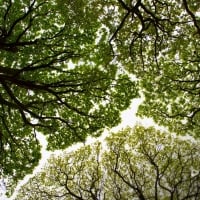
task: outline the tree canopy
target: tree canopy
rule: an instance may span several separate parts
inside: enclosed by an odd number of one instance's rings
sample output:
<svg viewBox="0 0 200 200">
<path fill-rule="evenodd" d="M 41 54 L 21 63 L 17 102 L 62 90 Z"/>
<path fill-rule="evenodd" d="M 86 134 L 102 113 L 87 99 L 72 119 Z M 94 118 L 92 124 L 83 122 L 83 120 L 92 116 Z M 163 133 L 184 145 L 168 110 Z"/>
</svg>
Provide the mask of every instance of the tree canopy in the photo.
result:
<svg viewBox="0 0 200 200">
<path fill-rule="evenodd" d="M 147 129 L 139 125 L 134 128 L 128 128 L 111 135 L 106 139 L 106 143 L 97 143 L 85 146 L 71 153 L 66 153 L 62 156 L 58 157 L 52 157 L 47 164 L 44 169 L 33 178 L 24 186 L 20 190 L 16 200 L 27 200 L 58 199 L 101 200 L 105 199 L 122 200 L 137 199 L 142 200 L 153 199 L 157 199 L 161 200 L 168 199 L 184 200 L 189 199 L 199 199 L 200 195 L 200 174 L 199 170 L 200 162 L 199 157 L 200 149 L 199 143 L 181 139 L 166 132 L 160 132 L 151 127 Z"/>
<path fill-rule="evenodd" d="M 110 46 L 102 39 L 106 35 L 98 32 L 101 26 L 98 20 L 98 16 L 93 14 L 94 1 L 70 1 L 34 0 L 21 0 L 17 1 L 7 0 L 0 3 L 1 12 L 0 17 L 0 110 L 0 177 L 7 178 L 8 182 L 7 188 L 13 188 L 15 182 L 24 177 L 24 175 L 31 172 L 33 168 L 37 165 L 40 158 L 40 145 L 36 137 L 37 131 L 45 134 L 48 141 L 48 150 L 63 149 L 76 142 L 83 142 L 88 135 L 98 136 L 104 127 L 111 127 L 120 123 L 120 111 L 128 107 L 132 98 L 137 96 L 137 91 L 135 87 L 135 83 L 131 81 L 127 75 L 120 73 L 116 66 L 112 63 L 108 53 Z"/>
<path fill-rule="evenodd" d="M 140 81 L 140 89 L 145 96 L 145 100 L 139 109 L 138 114 L 140 116 L 152 117 L 157 123 L 167 126 L 172 130 L 180 134 L 190 134 L 194 136 L 199 136 L 200 106 L 199 102 L 200 96 L 200 27 L 200 6 L 199 1 L 193 0 L 166 0 L 162 1 L 158 0 L 111 0 L 109 4 L 104 3 L 106 8 L 103 17 L 103 23 L 110 29 L 110 38 L 109 42 L 112 47 L 115 58 L 131 73 L 135 74 Z"/>
<path fill-rule="evenodd" d="M 0 178 L 6 178 L 8 190 L 12 190 L 16 182 L 32 171 L 40 159 L 40 145 L 37 139 L 37 132 L 44 134 L 47 138 L 49 150 L 64 149 L 73 143 L 85 140 L 88 135 L 98 136 L 105 127 L 111 127 L 117 125 L 120 121 L 120 112 L 128 107 L 132 99 L 138 96 L 138 89 L 144 96 L 144 101 L 140 106 L 137 114 L 141 117 L 152 117 L 156 123 L 166 126 L 172 131 L 178 134 L 188 134 L 199 137 L 200 129 L 200 40 L 200 8 L 198 0 L 88 0 L 66 1 L 58 0 L 5 0 L 0 2 L 0 105 Z M 129 78 L 133 75 L 137 78 L 138 84 Z"/>
</svg>

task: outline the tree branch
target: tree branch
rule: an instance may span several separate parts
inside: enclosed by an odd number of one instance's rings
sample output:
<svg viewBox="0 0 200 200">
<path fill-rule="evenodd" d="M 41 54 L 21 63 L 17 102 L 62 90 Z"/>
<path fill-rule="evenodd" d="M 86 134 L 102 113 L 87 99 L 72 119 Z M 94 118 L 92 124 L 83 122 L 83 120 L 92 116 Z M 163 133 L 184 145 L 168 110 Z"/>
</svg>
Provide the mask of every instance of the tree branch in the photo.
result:
<svg viewBox="0 0 200 200">
<path fill-rule="evenodd" d="M 183 0 L 183 4 L 187 12 L 191 17 L 195 26 L 197 30 L 197 32 L 200 36 L 200 28 L 198 24 L 198 21 L 197 21 L 195 16 L 191 10 L 190 10 L 188 5 L 187 0 Z"/>
</svg>

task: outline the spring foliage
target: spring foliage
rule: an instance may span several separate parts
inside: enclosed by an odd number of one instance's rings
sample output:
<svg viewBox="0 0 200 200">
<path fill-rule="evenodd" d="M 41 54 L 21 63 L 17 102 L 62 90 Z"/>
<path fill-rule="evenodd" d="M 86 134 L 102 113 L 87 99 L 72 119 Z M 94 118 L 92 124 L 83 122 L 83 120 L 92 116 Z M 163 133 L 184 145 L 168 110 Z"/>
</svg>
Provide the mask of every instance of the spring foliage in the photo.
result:
<svg viewBox="0 0 200 200">
<path fill-rule="evenodd" d="M 199 142 L 193 142 L 189 140 L 184 140 L 174 136 L 166 132 L 160 132 L 151 127 L 147 129 L 139 125 L 134 128 L 128 128 L 112 135 L 107 138 L 105 143 L 96 143 L 91 145 L 87 145 L 73 152 L 64 154 L 59 157 L 52 157 L 42 170 L 24 186 L 20 190 L 16 200 L 45 199 L 67 199 L 65 200 L 73 199 L 88 200 L 103 199 L 119 200 L 138 199 L 142 200 L 151 199 L 198 199 L 200 195 L 199 185 L 200 177 L 199 167 L 200 163 L 199 156 L 200 151 Z"/>
</svg>

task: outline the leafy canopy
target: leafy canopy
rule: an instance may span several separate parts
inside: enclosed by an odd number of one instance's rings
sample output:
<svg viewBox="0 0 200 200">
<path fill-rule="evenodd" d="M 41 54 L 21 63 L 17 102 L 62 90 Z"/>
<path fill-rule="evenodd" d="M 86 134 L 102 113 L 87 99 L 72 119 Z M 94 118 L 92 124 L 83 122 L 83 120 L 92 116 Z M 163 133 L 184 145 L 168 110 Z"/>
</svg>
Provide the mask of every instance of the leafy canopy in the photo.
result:
<svg viewBox="0 0 200 200">
<path fill-rule="evenodd" d="M 42 171 L 33 178 L 25 185 L 20 190 L 16 200 L 47 199 L 78 199 L 82 200 L 97 199 L 113 199 L 117 200 L 140 199 L 144 200 L 149 199 L 177 199 L 199 199 L 199 186 L 200 176 L 199 167 L 200 163 L 199 156 L 200 150 L 199 143 L 181 139 L 166 132 L 160 132 L 151 127 L 147 128 L 137 125 L 134 129 L 128 128 L 112 135 L 107 138 L 104 144 L 98 142 L 94 144 L 85 146 L 71 153 L 66 153 L 59 157 L 52 157 Z"/>
<path fill-rule="evenodd" d="M 169 127 L 171 131 L 174 131 L 180 134 L 190 134 L 194 136 L 199 136 L 200 108 L 199 100 L 200 88 L 200 12 L 200 5 L 198 1 L 194 0 L 166 0 L 162 1 L 158 0 L 111 0 L 105 1 L 102 17 L 102 21 L 109 30 L 110 37 L 109 42 L 112 47 L 114 58 L 132 73 L 140 79 L 140 90 L 145 95 L 145 100 L 139 109 L 138 116 L 153 117 L 156 122 Z"/>
<path fill-rule="evenodd" d="M 17 1 L 5 0 L 0 3 L 0 104 L 1 108 L 0 117 L 1 128 L 0 133 L 0 172 L 2 176 L 15 182 L 26 174 L 31 172 L 33 167 L 37 165 L 40 158 L 40 148 L 36 135 L 37 131 L 41 132 L 46 135 L 48 142 L 48 150 L 63 149 L 75 142 L 84 141 L 87 135 L 98 135 L 104 127 L 111 127 L 120 122 L 119 115 L 120 111 L 128 107 L 131 99 L 137 96 L 137 91 L 135 83 L 131 82 L 128 76 L 120 72 L 125 69 L 136 76 L 139 81 L 139 89 L 144 95 L 145 99 L 138 112 L 139 116 L 153 117 L 158 124 L 168 126 L 170 131 L 174 131 L 180 134 L 190 134 L 198 137 L 200 130 L 200 108 L 199 104 L 200 84 L 200 30 L 199 3 L 195 0 L 152 0 L 92 0 L 88 1 L 80 0 L 75 1 L 47 0 L 21 0 Z"/>
<path fill-rule="evenodd" d="M 18 1 L 6 0 L 0 2 L 0 94 L 0 178 L 4 177 L 7 181 L 7 187 L 8 191 L 12 191 L 17 181 L 21 179 L 37 165 L 40 158 L 40 145 L 36 136 L 38 131 L 45 134 L 48 142 L 48 150 L 63 149 L 76 142 L 83 142 L 88 135 L 98 136 L 104 127 L 112 127 L 120 122 L 120 111 L 128 107 L 132 98 L 137 96 L 137 91 L 133 82 L 129 80 L 128 76 L 118 72 L 117 67 L 110 61 L 112 60 L 109 56 L 110 47 L 102 38 L 106 37 L 106 33 L 98 33 L 101 26 L 98 17 L 99 9 L 96 9 L 97 16 L 94 12 L 95 1 L 70 1 L 34 0 L 20 0 Z"/>
</svg>

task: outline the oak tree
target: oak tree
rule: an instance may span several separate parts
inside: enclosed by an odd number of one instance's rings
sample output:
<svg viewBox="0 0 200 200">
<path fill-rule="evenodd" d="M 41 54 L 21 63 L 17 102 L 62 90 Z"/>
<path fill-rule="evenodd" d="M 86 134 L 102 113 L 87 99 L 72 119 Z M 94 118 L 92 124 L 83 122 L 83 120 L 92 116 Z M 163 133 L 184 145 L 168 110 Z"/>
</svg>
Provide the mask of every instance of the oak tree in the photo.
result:
<svg viewBox="0 0 200 200">
<path fill-rule="evenodd" d="M 96 9 L 97 15 L 94 15 L 93 8 L 95 5 L 95 1 L 86 1 L 80 0 L 76 1 L 28 0 L 18 1 L 6 0 L 0 2 L 0 94 L 0 178 L 5 178 L 7 182 L 7 187 L 8 191 L 13 189 L 17 181 L 21 179 L 37 165 L 40 158 L 40 145 L 37 139 L 37 131 L 46 135 L 49 150 L 59 149 L 63 149 L 76 142 L 83 142 L 88 135 L 98 136 L 104 127 L 110 127 L 116 125 L 120 120 L 120 111 L 128 107 L 132 98 L 137 96 L 137 91 L 134 83 L 130 80 L 128 76 L 119 72 L 109 56 L 110 46 L 102 39 L 106 35 L 99 31 L 101 24 L 98 19 L 98 9 Z"/>
<path fill-rule="evenodd" d="M 180 134 L 190 134 L 194 136 L 199 136 L 200 106 L 199 102 L 200 96 L 200 11 L 200 5 L 199 1 L 193 0 L 179 0 L 173 1 L 166 0 L 162 1 L 158 0 L 111 0 L 105 1 L 102 17 L 102 23 L 109 29 L 110 37 L 109 42 L 113 50 L 113 55 L 117 61 L 122 63 L 123 66 L 140 79 L 140 88 L 144 95 L 145 99 L 138 112 L 139 116 L 153 117 L 156 122 L 163 125 L 168 126 L 170 130 L 175 131 Z"/>
<path fill-rule="evenodd" d="M 200 173 L 199 169 L 200 161 L 199 156 L 200 150 L 199 145 L 199 141 L 191 141 L 187 139 L 180 138 L 167 132 L 158 131 L 151 127 L 147 129 L 139 125 L 134 128 L 128 128 L 117 133 L 113 134 L 106 139 L 106 143 L 95 143 L 91 145 L 87 145 L 71 153 L 65 153 L 59 157 L 52 157 L 43 169 L 25 185 L 20 190 L 16 200 L 47 199 L 60 199 L 99 200 L 107 199 L 120 200 L 139 199 L 137 200 L 157 199 L 162 200 L 169 199 L 184 200 L 188 199 L 192 200 L 199 199 L 200 195 Z"/>
</svg>

